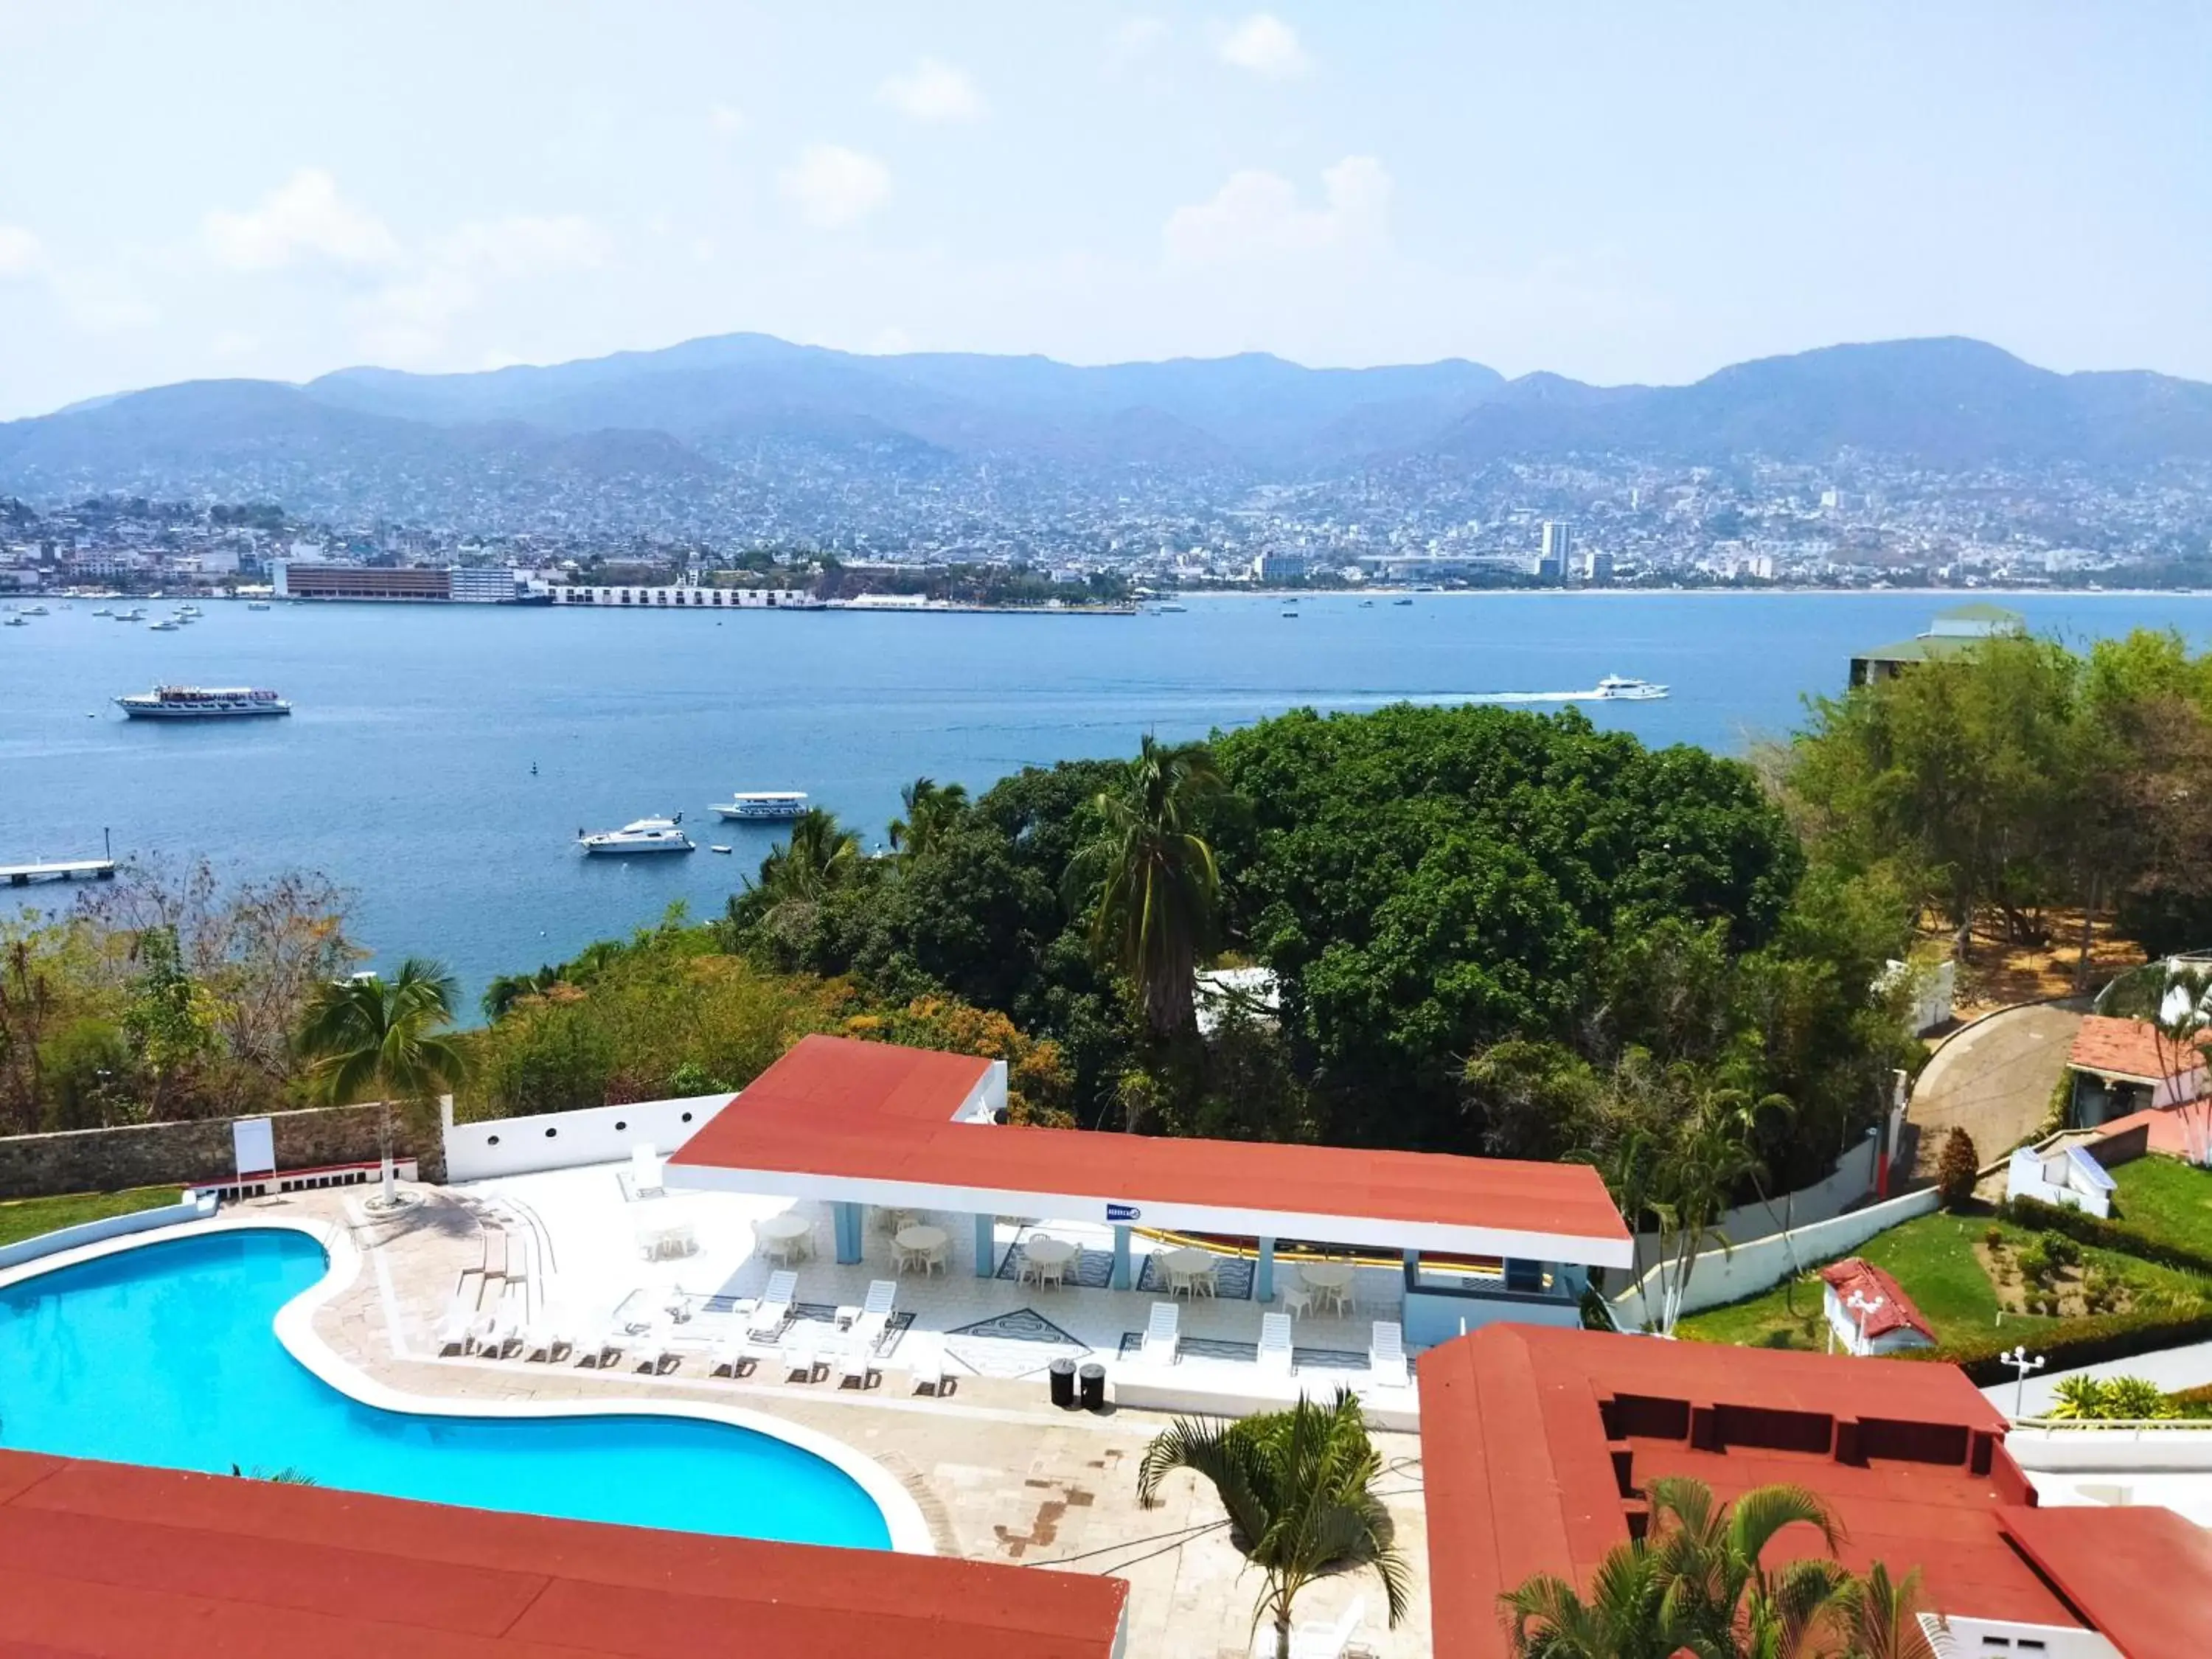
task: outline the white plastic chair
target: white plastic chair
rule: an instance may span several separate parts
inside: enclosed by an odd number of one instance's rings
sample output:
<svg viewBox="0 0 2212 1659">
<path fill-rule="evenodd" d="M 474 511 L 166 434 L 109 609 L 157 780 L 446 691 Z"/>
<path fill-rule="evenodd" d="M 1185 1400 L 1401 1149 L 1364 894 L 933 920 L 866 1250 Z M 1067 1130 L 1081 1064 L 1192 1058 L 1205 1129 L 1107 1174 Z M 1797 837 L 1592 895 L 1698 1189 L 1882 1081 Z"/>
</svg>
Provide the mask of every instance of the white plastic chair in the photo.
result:
<svg viewBox="0 0 2212 1659">
<path fill-rule="evenodd" d="M 748 1333 L 755 1336 L 769 1337 L 776 1334 L 789 1318 L 796 1291 L 796 1273 L 787 1270 L 771 1273 L 765 1292 L 751 1313 L 747 1324 Z"/>
<path fill-rule="evenodd" d="M 910 1364 L 911 1382 L 915 1392 L 927 1387 L 933 1397 L 943 1397 L 947 1392 L 944 1349 L 941 1340 L 929 1343 L 916 1352 Z"/>
<path fill-rule="evenodd" d="M 664 1195 L 664 1163 L 657 1157 L 654 1146 L 648 1142 L 633 1146 L 629 1174 L 630 1195 L 633 1200 Z"/>
<path fill-rule="evenodd" d="M 1329 1623 L 1308 1622 L 1293 1626 L 1291 1638 L 1291 1659 L 1341 1659 L 1352 1644 L 1364 1619 L 1364 1599 L 1356 1599 L 1336 1620 Z M 1265 1625 L 1255 1634 L 1254 1659 L 1272 1659 L 1275 1652 L 1273 1627 Z"/>
<path fill-rule="evenodd" d="M 680 1364 L 680 1356 L 673 1345 L 671 1333 L 672 1322 L 664 1317 L 656 1320 L 647 1334 L 635 1339 L 631 1352 L 633 1369 L 648 1371 L 656 1376 L 661 1375 L 672 1361 Z"/>
<path fill-rule="evenodd" d="M 1141 1349 L 1141 1357 L 1146 1363 L 1173 1364 L 1177 1360 L 1179 1340 L 1179 1310 L 1172 1301 L 1154 1303 L 1152 1306 Z"/>
<path fill-rule="evenodd" d="M 841 1388 L 847 1382 L 856 1382 L 865 1393 L 875 1370 L 872 1344 L 862 1340 L 856 1332 L 846 1340 L 838 1357 Z"/>
<path fill-rule="evenodd" d="M 1291 1375 L 1295 1368 L 1291 1317 L 1287 1314 L 1267 1313 L 1261 1316 L 1261 1331 L 1258 1346 L 1257 1361 L 1261 1371 L 1286 1377 Z"/>
<path fill-rule="evenodd" d="M 1286 1272 L 1278 1286 L 1277 1296 L 1289 1316 L 1295 1316 L 1310 1315 L 1315 1304 L 1316 1291 L 1297 1273 L 1294 1268 Z"/>
<path fill-rule="evenodd" d="M 817 1339 L 811 1328 L 812 1322 L 805 1322 L 783 1345 L 782 1352 L 787 1376 L 801 1376 L 810 1383 L 813 1382 L 818 1364 Z"/>
<path fill-rule="evenodd" d="M 1370 1370 L 1378 1383 L 1402 1389 L 1409 1385 L 1407 1363 L 1402 1343 L 1402 1328 L 1397 1322 L 1378 1321 L 1373 1322 L 1369 1358 Z"/>
<path fill-rule="evenodd" d="M 450 1352 L 465 1354 L 471 1346 L 471 1334 L 478 1316 L 464 1297 L 456 1293 L 436 1334 L 437 1352 L 441 1356 Z"/>
</svg>

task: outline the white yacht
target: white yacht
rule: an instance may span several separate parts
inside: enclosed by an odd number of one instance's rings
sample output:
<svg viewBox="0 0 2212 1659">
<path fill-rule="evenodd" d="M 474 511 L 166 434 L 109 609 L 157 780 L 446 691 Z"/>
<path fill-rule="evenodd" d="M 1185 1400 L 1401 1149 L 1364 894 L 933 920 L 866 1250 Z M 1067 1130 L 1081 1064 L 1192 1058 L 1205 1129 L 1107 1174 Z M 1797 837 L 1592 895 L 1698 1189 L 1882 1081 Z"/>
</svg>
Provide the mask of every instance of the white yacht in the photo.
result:
<svg viewBox="0 0 2212 1659">
<path fill-rule="evenodd" d="M 798 818 L 807 808 L 808 796 L 805 792 L 784 791 L 737 792 L 730 802 L 715 804 L 712 809 L 725 820 L 752 822 L 783 821 Z"/>
<path fill-rule="evenodd" d="M 40 604 L 34 604 L 21 611 L 21 614 L 32 617 L 45 617 L 50 614 L 46 607 Z"/>
<path fill-rule="evenodd" d="M 1628 677 L 1608 675 L 1600 679 L 1595 689 L 1600 700 L 1657 700 L 1666 698 L 1669 694 L 1668 686 Z"/>
<path fill-rule="evenodd" d="M 177 631 L 183 625 L 177 619 L 165 619 L 156 621 L 149 624 L 149 631 Z"/>
<path fill-rule="evenodd" d="M 114 701 L 132 719 L 187 720 L 289 715 L 292 711 L 290 703 L 273 690 L 249 688 L 207 688 L 161 685 L 150 692 L 117 697 Z"/>
<path fill-rule="evenodd" d="M 621 855 L 685 853 L 695 851 L 695 843 L 681 830 L 679 814 L 677 818 L 649 817 L 631 822 L 618 830 L 597 832 L 578 831 L 578 842 L 587 855 Z"/>
</svg>

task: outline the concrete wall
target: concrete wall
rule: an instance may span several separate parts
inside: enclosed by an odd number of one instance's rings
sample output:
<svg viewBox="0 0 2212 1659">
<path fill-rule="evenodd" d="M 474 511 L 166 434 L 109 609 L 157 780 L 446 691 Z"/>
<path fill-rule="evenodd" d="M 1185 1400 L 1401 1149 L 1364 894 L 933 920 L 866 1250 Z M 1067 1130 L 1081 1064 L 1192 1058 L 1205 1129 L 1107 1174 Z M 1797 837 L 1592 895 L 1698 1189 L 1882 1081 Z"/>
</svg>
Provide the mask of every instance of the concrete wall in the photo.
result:
<svg viewBox="0 0 2212 1659">
<path fill-rule="evenodd" d="M 1576 1300 L 1532 1297 L 1493 1298 L 1408 1292 L 1404 1297 L 1401 1317 L 1403 1337 L 1408 1346 L 1417 1349 L 1430 1347 L 1491 1324 L 1509 1322 L 1574 1328 L 1581 1326 L 1580 1304 Z"/>
<path fill-rule="evenodd" d="M 1785 1197 L 1777 1194 L 1771 1207 L 1755 1201 L 1724 1213 L 1717 1227 L 1721 1236 L 1737 1247 L 1781 1232 L 1786 1225 L 1801 1229 L 1833 1218 L 1872 1191 L 1876 1162 L 1876 1133 L 1871 1130 L 1857 1146 L 1843 1156 L 1827 1178 Z M 1639 1236 L 1644 1261 L 1655 1259 L 1659 1242 L 1656 1232 Z"/>
<path fill-rule="evenodd" d="M 2100 1189 L 2077 1189 L 2070 1182 L 2062 1185 L 2046 1179 L 2047 1171 L 2054 1166 L 2061 1175 L 2071 1175 L 2070 1165 L 2063 1155 L 2056 1156 L 2048 1165 L 2044 1158 L 2028 1148 L 2020 1148 L 2012 1153 L 2008 1164 L 2006 1193 L 2008 1199 L 2027 1198 L 2049 1205 L 2078 1208 L 2101 1218 L 2110 1217 L 2110 1196 Z"/>
<path fill-rule="evenodd" d="M 552 1169 L 627 1161 L 637 1144 L 650 1144 L 665 1158 L 727 1105 L 735 1096 L 726 1093 L 520 1116 L 458 1125 L 447 1118 L 442 1134 L 447 1179 L 455 1183 Z"/>
<path fill-rule="evenodd" d="M 2006 1436 L 2005 1446 L 2022 1468 L 2030 1473 L 2175 1472 L 2212 1472 L 2212 1424 L 2176 1424 L 2140 1428 L 2090 1423 L 2078 1426 L 2016 1427 Z"/>
<path fill-rule="evenodd" d="M 181 1186 L 228 1178 L 236 1172 L 231 1118 L 218 1118 L 0 1138 L 0 1200 L 173 1183 Z M 270 1114 L 278 1168 L 290 1170 L 368 1161 L 379 1158 L 379 1107 L 372 1104 Z M 438 1141 L 417 1146 L 401 1120 L 396 1123 L 396 1151 L 419 1158 L 425 1180 L 442 1179 Z"/>
<path fill-rule="evenodd" d="M 1780 1283 L 1793 1272 L 1793 1261 L 1802 1268 L 1846 1255 L 1865 1241 L 1899 1223 L 1938 1210 L 1941 1200 L 1931 1188 L 1828 1220 L 1737 1246 L 1730 1253 L 1715 1248 L 1694 1260 L 1680 1311 L 1692 1312 L 1745 1298 Z M 1613 1300 L 1615 1316 L 1624 1328 L 1633 1329 L 1656 1317 L 1661 1297 L 1656 1267 L 1646 1273 L 1641 1284 Z M 1649 1311 L 1644 1299 L 1650 1293 Z"/>
<path fill-rule="evenodd" d="M 0 1248 L 0 1270 L 70 1249 L 141 1231 L 204 1218 L 214 1214 L 217 1206 L 214 1198 L 188 1199 L 177 1204 L 91 1221 L 56 1230 Z"/>
</svg>

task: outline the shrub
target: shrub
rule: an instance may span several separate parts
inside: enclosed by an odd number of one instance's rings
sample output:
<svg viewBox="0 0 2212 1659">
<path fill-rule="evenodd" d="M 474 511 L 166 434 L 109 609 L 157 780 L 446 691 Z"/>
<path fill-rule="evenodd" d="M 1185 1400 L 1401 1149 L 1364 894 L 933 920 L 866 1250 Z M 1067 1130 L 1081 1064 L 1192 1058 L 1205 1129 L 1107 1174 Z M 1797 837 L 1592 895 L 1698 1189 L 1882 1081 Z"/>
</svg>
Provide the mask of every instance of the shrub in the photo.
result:
<svg viewBox="0 0 2212 1659">
<path fill-rule="evenodd" d="M 1978 1158 L 1972 1140 L 1963 1128 L 1953 1127 L 1946 1138 L 1940 1154 L 1936 1184 L 1943 1206 L 1954 1212 L 1971 1200 L 1978 1174 Z"/>
<path fill-rule="evenodd" d="M 2002 1227 L 1993 1224 L 1985 1230 L 1984 1236 L 1984 1245 L 1994 1254 L 2002 1251 L 2005 1246 L 2005 1236 Z"/>
<path fill-rule="evenodd" d="M 2189 1272 L 2212 1274 L 2212 1255 L 2153 1236 L 2124 1222 L 2100 1218 L 2070 1206 L 2053 1206 L 2027 1197 L 2008 1200 L 1998 1208 L 2001 1218 L 2045 1234 L 2062 1233 L 2079 1243 Z"/>
<path fill-rule="evenodd" d="M 2047 1230 L 2039 1234 L 2037 1242 L 2045 1256 L 2054 1267 L 2063 1268 L 2079 1265 L 2081 1258 L 2080 1245 L 2065 1234 L 2055 1230 Z"/>
<path fill-rule="evenodd" d="M 2068 1370 L 2130 1358 L 2181 1345 L 2212 1340 L 2212 1309 L 2198 1302 L 2185 1311 L 2146 1306 L 2068 1321 L 2031 1340 L 2029 1346 L 2045 1358 L 2051 1370 Z M 1978 1387 L 2013 1381 L 2015 1372 L 1998 1358 L 2022 1340 L 2018 1330 L 2000 1328 L 1966 1339 L 1926 1348 L 1905 1350 L 1900 1356 L 1912 1361 L 1947 1362 L 1959 1364 Z"/>
<path fill-rule="evenodd" d="M 2106 1380 L 2102 1388 L 2104 1416 L 2115 1420 L 2170 1419 L 2179 1415 L 2179 1408 L 2150 1381 L 2138 1376 L 2120 1376 Z"/>
</svg>

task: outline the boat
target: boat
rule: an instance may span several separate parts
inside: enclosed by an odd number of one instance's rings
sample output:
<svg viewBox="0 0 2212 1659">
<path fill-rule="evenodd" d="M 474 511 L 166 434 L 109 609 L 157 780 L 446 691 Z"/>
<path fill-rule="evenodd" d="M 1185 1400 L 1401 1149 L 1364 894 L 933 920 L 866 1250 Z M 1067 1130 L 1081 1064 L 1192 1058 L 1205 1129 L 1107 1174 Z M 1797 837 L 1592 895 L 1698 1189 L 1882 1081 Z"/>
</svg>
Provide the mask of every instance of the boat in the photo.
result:
<svg viewBox="0 0 2212 1659">
<path fill-rule="evenodd" d="M 134 606 L 129 610 L 114 613 L 114 620 L 134 623 L 144 620 L 147 613 L 143 607 Z"/>
<path fill-rule="evenodd" d="M 1636 701 L 1664 699 L 1670 694 L 1668 686 L 1629 677 L 1608 675 L 1598 680 L 1596 690 L 1596 699 Z"/>
<path fill-rule="evenodd" d="M 97 617 L 112 618 L 115 614 L 111 607 L 102 606 L 94 610 L 91 614 Z"/>
<path fill-rule="evenodd" d="M 1393 599 L 1392 603 L 1394 606 L 1402 606 L 1408 607 L 1413 605 L 1414 602 L 1411 597 L 1402 597 Z"/>
<path fill-rule="evenodd" d="M 723 844 L 711 844 L 709 848 L 710 853 L 723 854 L 732 854 L 734 849 L 730 846 Z"/>
<path fill-rule="evenodd" d="M 207 688 L 164 685 L 147 693 L 119 696 L 113 700 L 130 718 L 179 720 L 281 716 L 292 713 L 291 704 L 273 690 L 249 688 Z"/>
<path fill-rule="evenodd" d="M 1358 603 L 1358 608 L 1373 608 L 1375 602 L 1370 599 L 1363 599 Z"/>
<path fill-rule="evenodd" d="M 198 617 L 203 614 L 199 608 L 193 605 L 188 603 L 179 605 L 176 613 L 179 617 Z"/>
<path fill-rule="evenodd" d="M 43 605 L 35 604 L 21 611 L 21 614 L 27 617 L 45 617 L 50 613 Z"/>
<path fill-rule="evenodd" d="M 266 611 L 271 609 L 271 605 L 268 601 L 250 601 L 246 606 L 249 611 Z"/>
<path fill-rule="evenodd" d="M 807 808 L 808 796 L 803 792 L 779 791 L 736 792 L 730 802 L 715 804 L 712 809 L 725 820 L 754 822 L 782 821 L 798 818 Z"/>
<path fill-rule="evenodd" d="M 28 627 L 29 623 L 27 618 L 19 615 L 10 615 L 2 625 L 11 628 Z"/>
<path fill-rule="evenodd" d="M 578 841 L 586 855 L 625 855 L 694 852 L 696 844 L 680 830 L 680 814 L 677 818 L 648 817 L 633 821 L 618 830 L 597 832 L 578 831 Z"/>
<path fill-rule="evenodd" d="M 1294 607 L 1286 607 L 1280 611 L 1280 616 L 1286 619 L 1296 619 L 1302 614 Z"/>
<path fill-rule="evenodd" d="M 1158 607 L 1158 612 L 1162 614 L 1185 613 L 1189 609 L 1187 605 L 1178 603 L 1164 603 Z"/>
<path fill-rule="evenodd" d="M 149 626 L 149 631 L 176 631 L 183 625 L 176 619 L 164 619 L 152 623 Z"/>
</svg>

